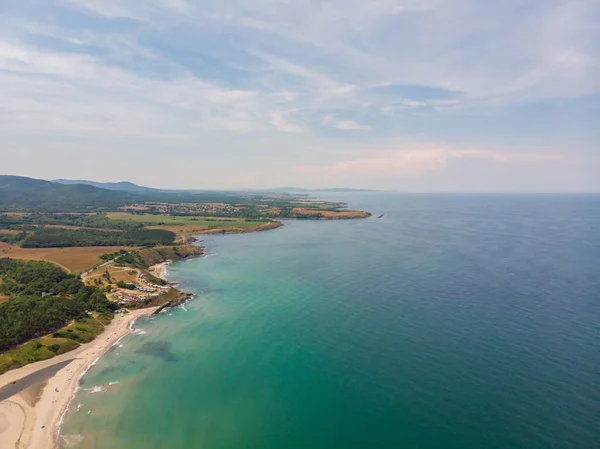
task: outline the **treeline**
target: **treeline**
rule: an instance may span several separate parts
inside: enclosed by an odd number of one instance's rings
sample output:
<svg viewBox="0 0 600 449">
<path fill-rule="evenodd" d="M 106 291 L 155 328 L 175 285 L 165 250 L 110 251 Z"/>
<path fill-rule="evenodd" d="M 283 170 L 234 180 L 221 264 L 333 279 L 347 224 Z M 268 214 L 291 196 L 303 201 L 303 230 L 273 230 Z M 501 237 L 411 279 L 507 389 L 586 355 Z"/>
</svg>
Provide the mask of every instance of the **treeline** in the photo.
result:
<svg viewBox="0 0 600 449">
<path fill-rule="evenodd" d="M 25 238 L 27 234 L 24 231 L 13 234 L 2 233 L 1 229 L 0 231 L 0 242 L 8 243 L 11 244 L 15 244 L 21 241 Z"/>
<path fill-rule="evenodd" d="M 31 235 L 27 237 L 21 246 L 24 248 L 39 248 L 62 247 L 87 246 L 144 246 L 167 245 L 173 244 L 175 237 L 175 233 L 166 230 L 158 229 L 143 229 L 122 232 L 82 229 L 40 228 Z"/>
<path fill-rule="evenodd" d="M 114 311 L 118 306 L 109 301 L 101 290 L 92 286 L 85 286 L 78 277 L 66 273 L 59 268 L 47 262 L 35 261 L 22 261 L 5 258 L 0 258 L 0 277 L 4 282 L 0 286 L 0 292 L 9 295 L 9 299 L 0 304 L 0 351 L 4 351 L 26 341 L 54 331 L 64 326 L 75 318 L 85 315 L 88 310 L 103 313 Z"/>
<path fill-rule="evenodd" d="M 86 214 L 72 214 L 50 213 L 31 213 L 33 214 L 14 215 L 0 214 L 0 229 L 12 229 L 17 230 L 24 229 L 31 230 L 37 225 L 55 225 L 85 227 L 103 229 L 132 230 L 141 229 L 143 225 L 139 224 L 122 222 L 111 220 L 104 213 Z"/>
</svg>

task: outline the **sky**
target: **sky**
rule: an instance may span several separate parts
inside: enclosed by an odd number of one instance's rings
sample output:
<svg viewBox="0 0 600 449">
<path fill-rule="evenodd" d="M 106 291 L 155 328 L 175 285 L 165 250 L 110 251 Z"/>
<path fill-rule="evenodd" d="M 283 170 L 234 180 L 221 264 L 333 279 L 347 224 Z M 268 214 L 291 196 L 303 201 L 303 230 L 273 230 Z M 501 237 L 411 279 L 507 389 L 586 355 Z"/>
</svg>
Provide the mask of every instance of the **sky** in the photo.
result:
<svg viewBox="0 0 600 449">
<path fill-rule="evenodd" d="M 347 187 L 426 192 L 600 192 L 600 1 L 594 0 L 99 0 L 0 0 L 0 173 L 48 179 L 60 178 L 131 182 L 161 188 L 233 189 L 296 186 L 311 188 Z"/>
</svg>

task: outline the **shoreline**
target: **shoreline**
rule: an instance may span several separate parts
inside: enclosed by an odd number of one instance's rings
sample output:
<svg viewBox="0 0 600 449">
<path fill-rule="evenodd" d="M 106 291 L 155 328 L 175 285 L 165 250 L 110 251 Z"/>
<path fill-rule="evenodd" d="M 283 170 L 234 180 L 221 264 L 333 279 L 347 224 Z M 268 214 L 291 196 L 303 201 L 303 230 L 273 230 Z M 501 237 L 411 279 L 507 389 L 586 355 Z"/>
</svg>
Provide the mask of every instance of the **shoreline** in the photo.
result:
<svg viewBox="0 0 600 449">
<path fill-rule="evenodd" d="M 158 313 L 165 305 L 141 309 L 135 309 L 123 316 L 117 313 L 105 330 L 92 341 L 73 350 L 47 360 L 33 363 L 7 372 L 0 376 L 0 394 L 5 387 L 20 383 L 23 378 L 60 364 L 65 365 L 36 384 L 27 386 L 13 395 L 0 400 L 0 449 L 58 449 L 60 430 L 65 416 L 79 388 L 80 380 L 102 357 L 108 350 L 119 342 L 123 337 L 132 332 L 135 321 L 140 317 Z M 174 286 L 167 278 L 167 266 L 174 260 L 168 259 L 148 267 L 148 272 Z M 276 226 L 253 231 L 234 232 L 245 233 L 273 230 L 284 225 L 278 221 Z M 190 257 L 199 257 L 204 254 L 197 254 Z M 186 294 L 188 299 L 194 295 Z"/>
<path fill-rule="evenodd" d="M 153 265 L 148 268 L 148 272 L 156 277 L 165 281 L 168 282 L 167 277 L 166 279 L 167 270 L 167 266 L 173 262 L 170 260 L 166 260 L 166 261 Z"/>
<path fill-rule="evenodd" d="M 46 378 L 30 385 L 24 385 L 23 389 L 8 397 L 0 402 L 0 449 L 29 448 L 45 448 L 49 449 L 58 447 L 60 427 L 64 417 L 79 387 L 80 378 L 113 346 L 125 336 L 130 333 L 135 322 L 141 316 L 151 315 L 158 308 L 154 307 L 131 311 L 122 317 L 118 313 L 103 332 L 92 341 L 73 350 L 50 359 L 30 364 L 7 372 L 0 376 L 0 391 L 5 388 L 18 388 L 19 382 L 26 377 L 61 363 L 65 365 Z"/>
</svg>

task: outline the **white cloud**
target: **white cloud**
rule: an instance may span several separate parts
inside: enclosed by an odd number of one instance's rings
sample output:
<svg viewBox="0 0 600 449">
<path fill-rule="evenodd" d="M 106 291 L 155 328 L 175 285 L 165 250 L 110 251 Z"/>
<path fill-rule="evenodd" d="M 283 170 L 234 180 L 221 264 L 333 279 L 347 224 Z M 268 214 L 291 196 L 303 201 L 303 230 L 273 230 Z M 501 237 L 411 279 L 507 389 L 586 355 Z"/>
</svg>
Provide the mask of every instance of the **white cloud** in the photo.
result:
<svg viewBox="0 0 600 449">
<path fill-rule="evenodd" d="M 271 114 L 271 118 L 270 122 L 273 127 L 278 130 L 283 132 L 292 133 L 298 133 L 303 131 L 302 127 L 296 123 L 286 118 L 284 114 L 280 112 L 275 112 Z"/>
<path fill-rule="evenodd" d="M 216 116 L 210 117 L 204 121 L 197 124 L 197 126 L 204 127 L 208 129 L 214 129 L 242 133 L 246 133 L 264 130 L 265 128 L 261 121 L 246 115 L 239 115 L 237 116 Z"/>
<path fill-rule="evenodd" d="M 125 18 L 151 22 L 160 20 L 161 15 L 164 19 L 164 13 L 169 13 L 184 14 L 190 11 L 191 5 L 185 0 L 61 0 L 68 5 L 94 13 L 107 18 Z"/>
<path fill-rule="evenodd" d="M 452 159 L 473 159 L 486 160 L 497 163 L 522 165 L 554 163 L 564 159 L 564 155 L 560 154 L 527 152 L 520 152 L 462 149 L 458 149 L 442 145 L 430 144 L 423 144 L 417 145 L 412 144 L 403 148 L 380 151 L 375 150 L 365 151 L 365 155 L 356 158 L 348 159 L 326 165 L 305 166 L 304 171 L 334 174 L 376 174 L 399 173 L 422 173 L 445 168 Z M 415 145 L 422 147 L 417 149 Z"/>
<path fill-rule="evenodd" d="M 360 124 L 354 121 L 350 120 L 343 120 L 339 121 L 335 119 L 332 115 L 328 115 L 323 118 L 322 123 L 327 126 L 342 130 L 347 130 L 351 131 L 360 130 L 370 130 L 374 128 L 372 126 Z"/>
<path fill-rule="evenodd" d="M 339 129 L 344 130 L 371 130 L 373 126 L 359 124 L 351 120 L 343 120 L 345 121 L 341 121 L 335 126 Z"/>
<path fill-rule="evenodd" d="M 224 2 L 209 5 L 210 18 L 232 25 L 252 28 L 270 37 L 271 48 L 278 48 L 281 54 L 295 55 L 295 60 L 312 61 L 312 68 L 319 66 L 332 77 L 359 88 L 368 84 L 386 82 L 394 84 L 424 85 L 462 92 L 478 106 L 482 102 L 504 105 L 544 99 L 574 97 L 597 92 L 600 88 L 600 67 L 598 63 L 600 48 L 600 31 L 595 25 L 600 18 L 600 8 L 594 0 L 552 0 L 523 7 L 519 1 L 495 2 L 482 2 L 478 0 L 440 0 L 433 2 L 399 2 L 395 1 L 357 2 L 333 0 L 315 8 L 308 2 L 275 3 L 268 1 L 258 1 L 251 4 Z M 217 12 L 231 11 L 225 18 Z M 560 56 L 566 54 L 577 56 L 567 58 Z M 278 67 L 285 71 L 290 67 Z"/>
</svg>

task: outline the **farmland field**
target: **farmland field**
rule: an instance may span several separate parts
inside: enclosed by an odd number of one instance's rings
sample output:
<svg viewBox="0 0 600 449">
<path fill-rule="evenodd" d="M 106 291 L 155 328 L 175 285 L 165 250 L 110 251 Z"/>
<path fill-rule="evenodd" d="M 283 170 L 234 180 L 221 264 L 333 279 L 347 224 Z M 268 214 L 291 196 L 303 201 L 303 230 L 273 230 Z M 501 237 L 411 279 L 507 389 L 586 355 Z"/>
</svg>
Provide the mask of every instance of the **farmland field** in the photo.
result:
<svg viewBox="0 0 600 449">
<path fill-rule="evenodd" d="M 344 210 L 338 211 L 328 210 L 324 210 L 301 208 L 295 208 L 293 212 L 307 216 L 315 216 L 319 215 L 325 219 L 344 219 L 363 218 L 367 218 L 370 214 L 362 211 L 352 210 Z"/>
<path fill-rule="evenodd" d="M 249 231 L 272 227 L 272 222 L 262 221 L 247 221 L 241 218 L 233 218 L 221 217 L 217 218 L 205 217 L 183 216 L 159 215 L 148 214 L 136 215 L 120 212 L 106 214 L 112 220 L 123 222 L 141 224 L 151 228 L 159 228 L 179 232 L 191 233 L 217 230 L 236 231 Z"/>
<path fill-rule="evenodd" d="M 252 226 L 255 222 L 247 222 L 243 219 L 237 218 L 217 217 L 219 218 L 187 216 L 157 215 L 151 214 L 135 215 L 124 212 L 111 212 L 106 215 L 112 220 L 133 223 L 148 225 L 190 225 L 207 226 L 215 224 L 219 226 L 230 224 L 234 221 L 236 225 L 241 225 L 246 224 Z"/>
<path fill-rule="evenodd" d="M 76 273 L 84 271 L 102 262 L 98 257 L 102 254 L 115 252 L 121 249 L 131 249 L 124 247 L 80 247 L 58 248 L 22 248 L 4 243 L 0 242 L 0 257 L 7 257 L 24 260 L 45 260 L 59 266 L 67 271 Z"/>
</svg>

